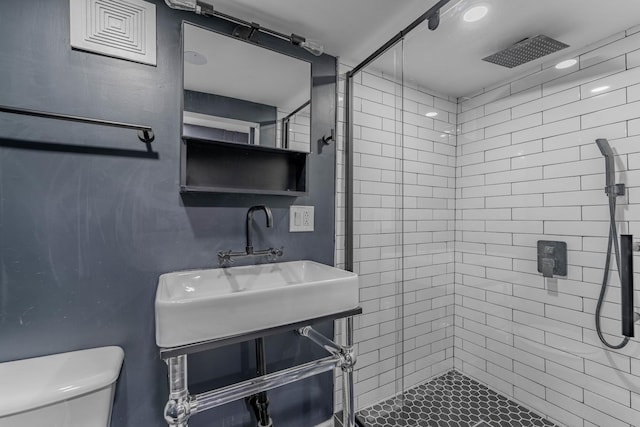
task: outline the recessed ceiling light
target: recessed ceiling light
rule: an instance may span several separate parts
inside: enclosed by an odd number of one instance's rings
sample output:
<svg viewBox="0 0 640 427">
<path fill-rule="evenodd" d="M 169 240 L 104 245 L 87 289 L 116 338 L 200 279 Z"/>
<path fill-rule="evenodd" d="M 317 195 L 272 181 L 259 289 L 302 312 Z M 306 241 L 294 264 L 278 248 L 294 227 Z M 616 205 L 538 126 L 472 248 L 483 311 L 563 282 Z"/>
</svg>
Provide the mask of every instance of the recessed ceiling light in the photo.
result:
<svg viewBox="0 0 640 427">
<path fill-rule="evenodd" d="M 609 89 L 611 87 L 609 86 L 599 86 L 601 87 L 597 87 L 591 90 L 591 93 L 597 93 L 605 91 Z"/>
<path fill-rule="evenodd" d="M 569 68 L 577 64 L 577 60 L 575 59 L 568 59 L 570 60 L 566 60 L 559 63 L 554 67 L 557 69 L 564 69 Z"/>
<path fill-rule="evenodd" d="M 185 51 L 184 54 L 184 61 L 191 64 L 196 65 L 204 65 L 208 62 L 206 57 L 198 52 L 192 51 Z"/>
<path fill-rule="evenodd" d="M 447 135 L 445 134 L 441 134 L 440 137 L 443 138 L 447 137 Z"/>
<path fill-rule="evenodd" d="M 439 114 L 436 112 L 429 112 L 424 115 L 427 117 L 435 117 Z"/>
<path fill-rule="evenodd" d="M 477 6 L 471 8 L 464 13 L 463 17 L 464 21 L 469 22 L 475 22 L 480 20 L 486 16 L 488 12 L 488 8 L 485 6 Z"/>
</svg>

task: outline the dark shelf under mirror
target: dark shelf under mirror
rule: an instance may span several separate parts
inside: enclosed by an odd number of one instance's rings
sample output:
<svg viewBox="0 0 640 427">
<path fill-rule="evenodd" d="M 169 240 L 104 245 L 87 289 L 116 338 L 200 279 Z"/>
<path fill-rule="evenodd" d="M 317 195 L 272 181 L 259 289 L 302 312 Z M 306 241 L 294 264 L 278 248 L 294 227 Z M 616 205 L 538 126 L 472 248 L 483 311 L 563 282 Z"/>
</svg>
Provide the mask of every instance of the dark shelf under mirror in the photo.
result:
<svg viewBox="0 0 640 427">
<path fill-rule="evenodd" d="M 300 196 L 307 194 L 307 153 L 260 146 L 213 141 L 183 136 L 182 151 L 181 192 L 236 193 Z"/>
</svg>

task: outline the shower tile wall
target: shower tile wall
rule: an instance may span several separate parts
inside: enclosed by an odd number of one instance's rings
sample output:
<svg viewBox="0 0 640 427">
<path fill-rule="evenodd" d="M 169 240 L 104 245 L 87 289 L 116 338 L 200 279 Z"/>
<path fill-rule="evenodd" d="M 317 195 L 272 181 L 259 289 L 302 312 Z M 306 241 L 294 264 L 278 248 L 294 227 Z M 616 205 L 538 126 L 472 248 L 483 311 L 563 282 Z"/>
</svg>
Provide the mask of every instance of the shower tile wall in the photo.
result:
<svg viewBox="0 0 640 427">
<path fill-rule="evenodd" d="M 308 106 L 307 108 L 293 116 L 290 121 L 289 126 L 290 130 L 288 144 L 289 142 L 289 149 L 298 151 L 309 152 L 310 148 L 311 120 Z M 290 111 L 286 111 L 278 110 L 277 114 L 276 141 L 281 142 L 282 123 L 282 119 L 289 115 Z"/>
<path fill-rule="evenodd" d="M 632 31 L 614 36 L 581 52 L 578 65 L 566 70 L 558 70 L 550 63 L 525 76 L 461 102 L 459 118 L 462 133 L 458 136 L 455 309 L 455 368 L 567 426 L 593 426 L 624 427 L 640 425 L 640 345 L 636 339 L 622 351 L 604 350 L 596 335 L 593 315 L 601 282 L 607 244 L 608 212 L 604 190 L 604 161 L 593 140 L 607 137 L 617 155 L 618 180 L 627 183 L 628 191 L 618 210 L 619 230 L 640 236 L 640 33 Z M 568 247 L 569 277 L 545 280 L 536 270 L 536 240 L 566 240 Z M 602 322 L 610 340 L 617 342 L 620 330 L 619 281 L 613 275 Z"/>
<path fill-rule="evenodd" d="M 453 367 L 453 249 L 455 214 L 455 138 L 449 135 L 455 133 L 456 109 L 455 101 L 433 95 L 417 88 L 403 87 L 392 78 L 370 72 L 361 72 L 354 79 L 354 194 L 355 238 L 354 271 L 360 274 L 360 299 L 364 314 L 356 318 L 355 340 L 357 348 L 356 392 L 358 409 L 371 405 Z M 339 267 L 344 263 L 343 101 L 340 101 L 338 142 L 337 247 L 336 261 Z M 424 116 L 431 111 L 439 112 L 435 119 Z M 336 401 L 339 408 L 341 389 L 337 386 Z M 344 80 L 340 86 L 340 99 L 344 99 Z"/>
</svg>

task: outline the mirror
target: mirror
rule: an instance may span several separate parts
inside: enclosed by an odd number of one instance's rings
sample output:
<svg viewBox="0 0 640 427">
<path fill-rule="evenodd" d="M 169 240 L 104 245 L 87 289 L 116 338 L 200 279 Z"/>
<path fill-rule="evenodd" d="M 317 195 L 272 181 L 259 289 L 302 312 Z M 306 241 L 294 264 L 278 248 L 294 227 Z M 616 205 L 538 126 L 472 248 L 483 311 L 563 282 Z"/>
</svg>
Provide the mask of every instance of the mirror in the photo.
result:
<svg viewBox="0 0 640 427">
<path fill-rule="evenodd" d="M 311 67 L 310 63 L 240 39 L 184 22 L 183 27 L 183 66 L 184 86 L 183 137 L 187 137 L 240 144 L 247 144 L 286 149 L 294 151 L 310 152 L 310 125 Z"/>
</svg>

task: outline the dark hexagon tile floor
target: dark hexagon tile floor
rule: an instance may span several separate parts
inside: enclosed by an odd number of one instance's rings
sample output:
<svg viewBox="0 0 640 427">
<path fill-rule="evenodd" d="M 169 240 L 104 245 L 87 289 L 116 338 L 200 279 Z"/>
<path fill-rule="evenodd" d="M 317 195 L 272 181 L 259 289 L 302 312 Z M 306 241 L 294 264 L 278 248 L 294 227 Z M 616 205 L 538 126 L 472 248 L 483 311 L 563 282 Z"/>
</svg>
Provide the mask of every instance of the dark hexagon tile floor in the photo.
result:
<svg viewBox="0 0 640 427">
<path fill-rule="evenodd" d="M 472 379 L 454 370 L 453 370 L 445 374 L 410 390 L 401 395 L 358 412 L 358 421 L 366 427 L 395 427 L 399 426 L 414 427 L 509 427 L 554 426 L 556 425 Z"/>
</svg>

